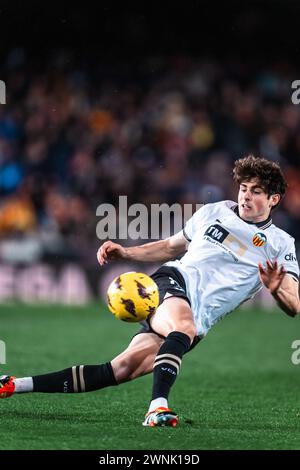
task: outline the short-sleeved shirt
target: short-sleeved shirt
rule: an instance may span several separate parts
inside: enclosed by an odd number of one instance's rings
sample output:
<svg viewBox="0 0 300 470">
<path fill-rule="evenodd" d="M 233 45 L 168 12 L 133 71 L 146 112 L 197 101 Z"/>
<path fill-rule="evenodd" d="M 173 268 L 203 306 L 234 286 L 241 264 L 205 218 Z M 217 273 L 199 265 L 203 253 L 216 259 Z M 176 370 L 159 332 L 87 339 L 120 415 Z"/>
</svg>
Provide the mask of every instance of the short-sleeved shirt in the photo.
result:
<svg viewBox="0 0 300 470">
<path fill-rule="evenodd" d="M 188 250 L 180 260 L 170 261 L 165 265 L 177 267 L 185 279 L 188 297 L 191 303 L 198 334 L 204 337 L 214 324 L 241 304 L 255 295 L 263 287 L 259 276 L 258 262 L 265 266 L 267 260 L 272 261 L 276 259 L 297 282 L 299 275 L 299 268 L 295 251 L 295 241 L 289 234 L 275 226 L 270 218 L 263 222 L 257 224 L 248 222 L 239 217 L 237 203 L 230 201 L 222 201 L 217 203 L 207 204 L 194 213 L 185 226 L 183 232 L 189 243 Z"/>
</svg>

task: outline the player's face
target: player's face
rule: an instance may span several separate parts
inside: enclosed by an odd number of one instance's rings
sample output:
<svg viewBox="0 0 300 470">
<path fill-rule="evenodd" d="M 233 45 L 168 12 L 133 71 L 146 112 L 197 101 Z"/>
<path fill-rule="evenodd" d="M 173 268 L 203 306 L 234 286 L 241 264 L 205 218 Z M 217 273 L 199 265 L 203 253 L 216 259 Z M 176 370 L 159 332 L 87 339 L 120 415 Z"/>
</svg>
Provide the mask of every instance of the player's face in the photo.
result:
<svg viewBox="0 0 300 470">
<path fill-rule="evenodd" d="M 241 218 L 247 221 L 256 223 L 261 222 L 265 220 L 269 217 L 271 209 L 279 202 L 280 198 L 278 194 L 269 196 L 260 185 L 258 180 L 255 178 L 241 183 L 238 196 L 239 214 Z"/>
</svg>

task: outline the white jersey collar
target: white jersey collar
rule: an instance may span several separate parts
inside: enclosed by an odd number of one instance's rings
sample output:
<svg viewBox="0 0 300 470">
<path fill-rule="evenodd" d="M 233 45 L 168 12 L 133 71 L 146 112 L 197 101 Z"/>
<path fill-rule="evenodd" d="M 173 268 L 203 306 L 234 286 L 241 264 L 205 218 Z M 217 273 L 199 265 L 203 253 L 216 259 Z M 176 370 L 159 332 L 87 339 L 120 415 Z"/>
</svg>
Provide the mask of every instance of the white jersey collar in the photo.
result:
<svg viewBox="0 0 300 470">
<path fill-rule="evenodd" d="M 241 218 L 239 214 L 238 205 L 236 205 L 233 209 L 233 210 L 238 217 L 246 223 L 250 225 L 254 225 L 261 229 L 262 230 L 264 230 L 271 226 L 273 222 L 272 221 L 271 215 L 265 220 L 257 223 L 251 222 Z"/>
</svg>

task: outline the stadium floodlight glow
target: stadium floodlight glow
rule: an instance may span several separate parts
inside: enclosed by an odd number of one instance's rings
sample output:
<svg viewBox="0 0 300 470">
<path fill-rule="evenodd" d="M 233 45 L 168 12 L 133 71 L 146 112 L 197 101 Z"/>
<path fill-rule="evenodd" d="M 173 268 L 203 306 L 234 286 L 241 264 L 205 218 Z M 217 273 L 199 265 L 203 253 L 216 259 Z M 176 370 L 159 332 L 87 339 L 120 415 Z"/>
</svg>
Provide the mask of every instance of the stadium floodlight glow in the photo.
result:
<svg viewBox="0 0 300 470">
<path fill-rule="evenodd" d="M 0 364 L 6 364 L 6 345 L 4 341 L 0 340 Z"/>
<path fill-rule="evenodd" d="M 4 81 L 2 80 L 0 80 L 0 104 L 6 104 L 6 86 Z"/>
</svg>

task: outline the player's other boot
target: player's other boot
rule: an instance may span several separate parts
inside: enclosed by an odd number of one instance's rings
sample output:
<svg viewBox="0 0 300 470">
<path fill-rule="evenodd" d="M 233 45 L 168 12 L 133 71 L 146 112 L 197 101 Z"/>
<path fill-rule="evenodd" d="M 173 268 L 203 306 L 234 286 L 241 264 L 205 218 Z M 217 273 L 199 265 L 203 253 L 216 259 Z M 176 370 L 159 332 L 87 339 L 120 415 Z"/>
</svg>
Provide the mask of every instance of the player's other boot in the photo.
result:
<svg viewBox="0 0 300 470">
<path fill-rule="evenodd" d="M 0 375 L 0 399 L 3 398 L 7 398 L 14 394 L 15 388 L 15 386 L 14 381 L 15 377 L 6 375 L 2 375 L 1 377 Z"/>
<path fill-rule="evenodd" d="M 174 427 L 177 426 L 179 419 L 178 415 L 174 412 L 167 408 L 161 407 L 159 407 L 145 415 L 145 419 L 143 423 L 143 426 L 148 426 L 152 427 L 161 426 L 170 426 Z"/>
</svg>

